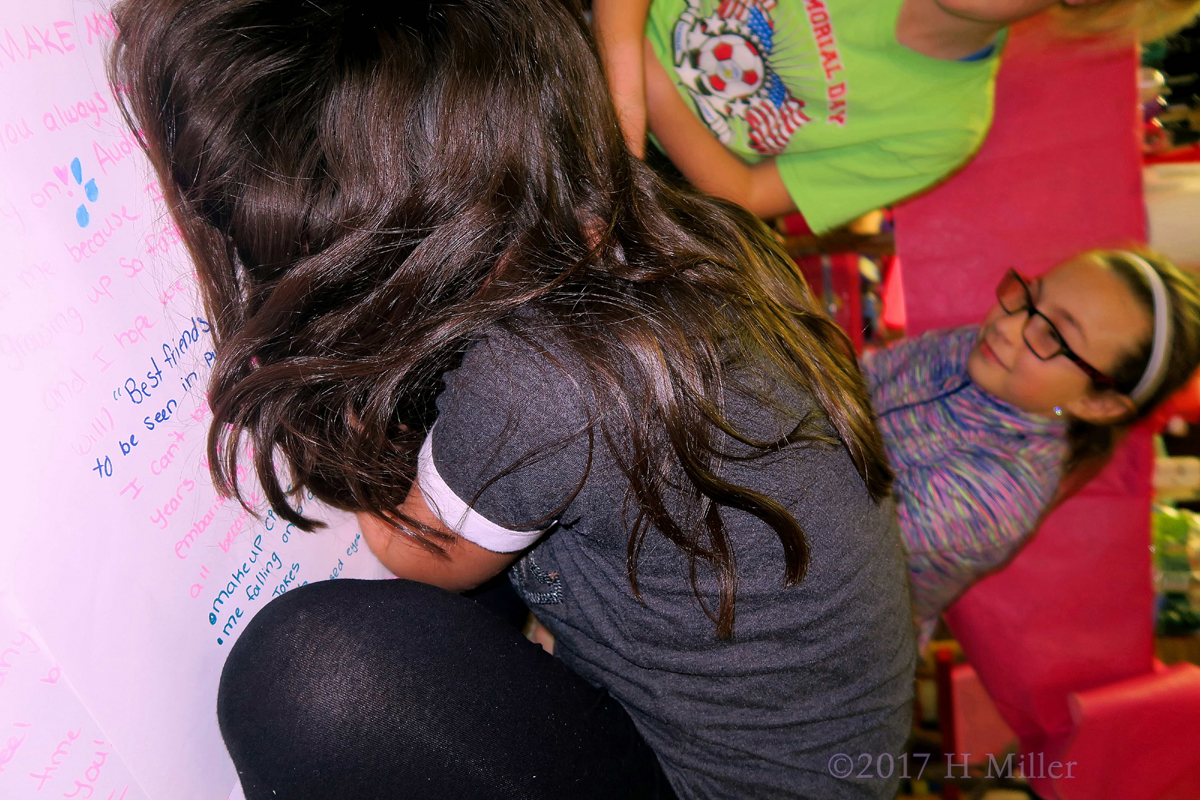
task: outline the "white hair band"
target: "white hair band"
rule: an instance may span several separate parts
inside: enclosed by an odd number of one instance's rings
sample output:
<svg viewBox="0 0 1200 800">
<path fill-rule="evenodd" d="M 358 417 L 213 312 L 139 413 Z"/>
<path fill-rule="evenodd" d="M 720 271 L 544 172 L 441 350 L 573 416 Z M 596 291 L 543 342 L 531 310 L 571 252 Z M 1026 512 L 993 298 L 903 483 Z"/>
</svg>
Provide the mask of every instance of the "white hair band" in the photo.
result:
<svg viewBox="0 0 1200 800">
<path fill-rule="evenodd" d="M 1156 270 L 1143 257 L 1128 251 L 1118 251 L 1118 254 L 1137 266 L 1144 274 L 1149 284 L 1153 298 L 1154 314 L 1154 330 L 1150 357 L 1142 377 L 1129 395 L 1135 404 L 1139 407 L 1152 396 L 1158 388 L 1164 376 L 1172 344 L 1172 317 L 1170 300 L 1164 282 Z"/>
</svg>

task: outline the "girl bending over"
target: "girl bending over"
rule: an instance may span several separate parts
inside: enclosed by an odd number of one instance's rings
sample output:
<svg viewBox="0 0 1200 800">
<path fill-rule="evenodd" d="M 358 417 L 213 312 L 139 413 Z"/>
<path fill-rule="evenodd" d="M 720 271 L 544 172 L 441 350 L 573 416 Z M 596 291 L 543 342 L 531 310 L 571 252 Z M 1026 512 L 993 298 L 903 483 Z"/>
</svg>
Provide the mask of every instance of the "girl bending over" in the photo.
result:
<svg viewBox="0 0 1200 800">
<path fill-rule="evenodd" d="M 860 373 L 848 343 L 792 274 L 787 258 L 756 219 L 726 204 L 668 188 L 627 150 L 579 9 L 554 0 L 444 0 L 385 3 L 345 0 L 129 0 L 115 10 L 120 32 L 112 67 L 193 256 L 216 338 L 209 454 L 217 487 L 242 498 L 235 469 L 248 438 L 257 477 L 277 515 L 306 528 L 275 468 L 328 504 L 358 512 L 370 547 L 403 581 L 330 581 L 296 589 L 266 606 L 246 628 L 225 665 L 217 712 L 247 798 L 893 798 L 898 779 L 846 774 L 837 755 L 898 754 L 909 734 L 913 642 L 901 547 L 888 494 L 891 476 Z M 456 593 L 508 568 L 521 593 L 558 640 L 556 659 Z"/>
</svg>

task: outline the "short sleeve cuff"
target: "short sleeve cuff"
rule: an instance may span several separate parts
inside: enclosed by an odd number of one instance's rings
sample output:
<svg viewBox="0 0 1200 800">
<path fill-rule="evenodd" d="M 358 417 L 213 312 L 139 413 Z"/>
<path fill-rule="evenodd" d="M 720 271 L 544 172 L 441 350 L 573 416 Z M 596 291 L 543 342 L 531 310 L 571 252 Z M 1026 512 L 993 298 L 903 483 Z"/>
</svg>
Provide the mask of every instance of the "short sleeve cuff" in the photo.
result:
<svg viewBox="0 0 1200 800">
<path fill-rule="evenodd" d="M 434 462 L 432 445 L 433 433 L 431 429 L 418 454 L 417 482 L 427 505 L 437 518 L 449 529 L 464 539 L 492 552 L 509 553 L 522 550 L 535 542 L 545 532 L 540 530 L 528 531 L 513 530 L 498 525 L 474 510 L 452 490 L 439 473 Z"/>
</svg>

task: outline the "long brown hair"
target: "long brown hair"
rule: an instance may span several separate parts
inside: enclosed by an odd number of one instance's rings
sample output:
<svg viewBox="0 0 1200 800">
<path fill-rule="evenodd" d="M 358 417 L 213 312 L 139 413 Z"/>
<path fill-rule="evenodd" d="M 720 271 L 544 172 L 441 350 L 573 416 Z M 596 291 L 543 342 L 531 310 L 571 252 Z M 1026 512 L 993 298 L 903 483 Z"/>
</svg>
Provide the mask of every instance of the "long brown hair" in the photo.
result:
<svg viewBox="0 0 1200 800">
<path fill-rule="evenodd" d="M 406 524 L 395 512 L 414 480 L 417 449 L 432 423 L 439 378 L 483 332 L 496 325 L 518 332 L 531 315 L 560 335 L 580 368 L 579 382 L 606 410 L 600 433 L 621 443 L 636 510 L 628 547 L 628 571 L 635 593 L 638 552 L 652 526 L 692 559 L 715 570 L 719 583 L 718 632 L 732 632 L 737 576 L 734 552 L 718 507 L 746 510 L 772 526 L 783 545 L 787 584 L 802 579 L 810 551 L 798 523 L 777 501 L 718 477 L 720 431 L 745 440 L 722 415 L 720 398 L 731 354 L 744 353 L 811 392 L 831 421 L 874 499 L 887 495 L 892 477 L 851 347 L 795 275 L 790 262 L 760 221 L 728 204 L 669 187 L 627 150 L 579 9 L 558 0 L 445 0 L 387 3 L 345 0 L 125 0 L 114 12 L 120 31 L 110 65 L 111 78 L 128 87 L 125 112 L 159 174 L 195 264 L 218 346 L 209 395 L 214 418 L 207 445 L 217 490 L 241 498 L 236 469 L 242 436 L 250 438 L 256 475 L 277 514 L 306 529 L 314 525 L 292 507 L 274 462 L 281 461 L 295 489 L 307 487 L 326 504 L 375 514 L 437 551 L 437 536 Z M 673 517 L 663 499 L 680 468 L 690 481 L 690 509 Z M 750 442 L 761 454 L 804 436 L 799 428 L 782 442 Z"/>
</svg>

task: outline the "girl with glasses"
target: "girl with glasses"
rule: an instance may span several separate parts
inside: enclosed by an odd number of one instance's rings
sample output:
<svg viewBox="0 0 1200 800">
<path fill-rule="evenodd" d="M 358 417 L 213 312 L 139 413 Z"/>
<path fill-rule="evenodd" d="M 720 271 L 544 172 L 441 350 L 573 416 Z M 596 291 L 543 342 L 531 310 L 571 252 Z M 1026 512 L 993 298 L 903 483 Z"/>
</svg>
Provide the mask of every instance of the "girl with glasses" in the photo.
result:
<svg viewBox="0 0 1200 800">
<path fill-rule="evenodd" d="M 1116 431 L 1144 417 L 1185 382 L 1200 364 L 1200 297 L 1195 280 L 1160 257 L 1143 250 L 1102 250 L 1084 253 L 1033 279 L 1009 270 L 997 286 L 997 302 L 979 326 L 934 332 L 864 355 L 863 366 L 896 477 L 894 494 L 908 560 L 914 607 L 922 647 L 931 637 L 939 613 L 984 573 L 1003 564 L 1021 545 L 1053 498 L 1061 474 L 1084 459 L 1108 455 Z"/>
</svg>

